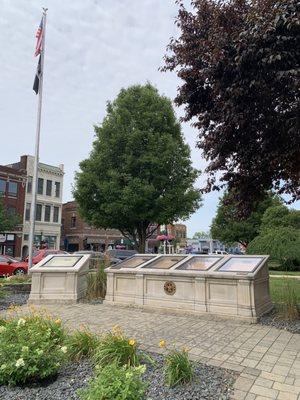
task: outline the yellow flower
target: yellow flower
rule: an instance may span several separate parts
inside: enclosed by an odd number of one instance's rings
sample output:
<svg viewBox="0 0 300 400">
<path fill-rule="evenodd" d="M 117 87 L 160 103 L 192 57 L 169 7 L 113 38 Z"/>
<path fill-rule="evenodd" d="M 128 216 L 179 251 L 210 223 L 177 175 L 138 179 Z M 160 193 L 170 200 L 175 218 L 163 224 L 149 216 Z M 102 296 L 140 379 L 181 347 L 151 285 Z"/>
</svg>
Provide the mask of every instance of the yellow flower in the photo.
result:
<svg viewBox="0 0 300 400">
<path fill-rule="evenodd" d="M 182 350 L 184 353 L 188 353 L 190 349 L 187 347 L 183 347 Z"/>
<path fill-rule="evenodd" d="M 55 324 L 60 325 L 61 323 L 61 319 L 56 319 L 55 322 Z"/>
<path fill-rule="evenodd" d="M 134 346 L 136 342 L 134 339 L 131 339 L 128 341 L 129 345 Z"/>
<path fill-rule="evenodd" d="M 160 340 L 159 343 L 159 347 L 161 348 L 165 348 L 166 346 L 166 341 L 164 340 Z"/>
</svg>

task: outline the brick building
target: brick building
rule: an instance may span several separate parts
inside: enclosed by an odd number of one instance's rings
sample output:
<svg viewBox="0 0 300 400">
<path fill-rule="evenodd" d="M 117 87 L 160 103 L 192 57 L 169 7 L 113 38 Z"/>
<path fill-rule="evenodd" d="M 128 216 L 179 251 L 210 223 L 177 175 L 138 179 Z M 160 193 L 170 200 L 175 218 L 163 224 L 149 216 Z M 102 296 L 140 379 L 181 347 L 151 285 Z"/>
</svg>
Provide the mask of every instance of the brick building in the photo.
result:
<svg viewBox="0 0 300 400">
<path fill-rule="evenodd" d="M 5 254 L 17 257 L 21 257 L 22 241 L 23 220 L 26 186 L 26 171 L 22 169 L 16 169 L 6 166 L 0 166 L 0 196 L 2 199 L 5 207 L 8 214 L 18 215 L 20 219 L 20 223 L 18 225 L 8 232 L 0 232 L 0 254 Z"/>
<path fill-rule="evenodd" d="M 71 201 L 64 204 L 62 208 L 62 240 L 64 249 L 71 252 L 80 250 L 89 249 L 96 251 L 104 251 L 109 246 L 114 247 L 116 243 L 121 242 L 123 238 L 122 233 L 115 229 L 97 229 L 89 226 L 80 216 L 78 212 L 76 201 Z"/>
</svg>

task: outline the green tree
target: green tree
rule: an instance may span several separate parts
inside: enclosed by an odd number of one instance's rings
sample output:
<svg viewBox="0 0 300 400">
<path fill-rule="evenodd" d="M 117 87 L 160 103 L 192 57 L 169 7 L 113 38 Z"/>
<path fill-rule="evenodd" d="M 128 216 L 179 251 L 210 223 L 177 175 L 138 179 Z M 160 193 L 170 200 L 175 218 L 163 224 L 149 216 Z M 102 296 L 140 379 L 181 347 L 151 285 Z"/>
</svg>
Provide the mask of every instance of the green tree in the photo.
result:
<svg viewBox="0 0 300 400">
<path fill-rule="evenodd" d="M 210 191 L 222 187 L 227 187 L 230 191 L 234 189 L 240 200 L 238 206 L 245 215 L 249 214 L 253 205 L 264 197 L 265 191 L 272 190 L 290 195 L 293 200 L 299 198 L 300 177 L 299 172 L 300 148 L 299 121 L 299 47 L 300 43 L 299 26 L 300 5 L 298 0 L 229 0 L 225 1 L 207 0 L 191 0 L 191 6 L 186 7 L 186 1 L 178 0 L 179 8 L 177 23 L 180 30 L 180 37 L 170 39 L 165 69 L 175 71 L 181 79 L 176 104 L 185 106 L 185 121 L 191 121 L 199 130 L 199 138 L 198 145 L 208 162 L 207 170 L 208 178 L 206 190 Z"/>
<path fill-rule="evenodd" d="M 166 224 L 189 217 L 200 205 L 200 193 L 193 186 L 199 172 L 192 167 L 189 147 L 184 141 L 180 125 L 177 120 L 170 100 L 162 95 L 149 83 L 144 86 L 137 85 L 121 90 L 115 101 L 107 104 L 107 113 L 101 125 L 95 126 L 96 138 L 89 158 L 80 163 L 81 171 L 76 174 L 74 196 L 79 206 L 80 213 L 92 226 L 118 229 L 127 237 L 135 241 L 138 251 L 144 252 L 146 238 L 152 233 L 147 230 L 151 223 Z"/>
<path fill-rule="evenodd" d="M 239 212 L 239 205 L 234 194 L 226 192 L 220 200 L 215 218 L 213 219 L 211 227 L 211 234 L 214 239 L 218 239 L 225 244 L 231 245 L 235 243 L 239 243 L 246 247 L 259 233 L 259 231 L 264 213 L 268 208 L 274 204 L 280 204 L 280 200 L 276 197 L 266 195 L 264 200 L 256 203 L 253 207 L 253 210 L 247 218 L 242 218 Z"/>
<path fill-rule="evenodd" d="M 193 234 L 193 239 L 207 238 L 211 238 L 211 236 L 210 232 L 198 231 L 200 232 L 195 232 L 194 236 Z"/>
<path fill-rule="evenodd" d="M 17 215 L 12 215 L 8 213 L 4 205 L 3 200 L 0 196 L 0 233 L 6 232 L 13 229 L 20 221 L 20 217 Z"/>
<path fill-rule="evenodd" d="M 247 251 L 248 254 L 269 254 L 272 261 L 278 262 L 283 267 L 289 269 L 296 269 L 300 264 L 300 210 L 290 210 L 286 207 L 282 205 L 279 205 L 268 208 L 263 215 L 259 235 L 252 240 L 249 244 Z"/>
</svg>

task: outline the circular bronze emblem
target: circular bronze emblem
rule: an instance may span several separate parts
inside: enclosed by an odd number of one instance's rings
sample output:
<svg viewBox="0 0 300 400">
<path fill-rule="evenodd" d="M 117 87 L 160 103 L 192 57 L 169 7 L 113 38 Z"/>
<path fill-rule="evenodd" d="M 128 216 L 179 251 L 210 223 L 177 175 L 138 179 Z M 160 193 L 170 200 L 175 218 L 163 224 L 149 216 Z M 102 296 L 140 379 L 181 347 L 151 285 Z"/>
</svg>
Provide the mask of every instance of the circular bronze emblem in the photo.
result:
<svg viewBox="0 0 300 400">
<path fill-rule="evenodd" d="M 176 291 L 176 286 L 174 282 L 170 281 L 166 281 L 164 285 L 164 290 L 167 295 L 174 295 Z"/>
</svg>

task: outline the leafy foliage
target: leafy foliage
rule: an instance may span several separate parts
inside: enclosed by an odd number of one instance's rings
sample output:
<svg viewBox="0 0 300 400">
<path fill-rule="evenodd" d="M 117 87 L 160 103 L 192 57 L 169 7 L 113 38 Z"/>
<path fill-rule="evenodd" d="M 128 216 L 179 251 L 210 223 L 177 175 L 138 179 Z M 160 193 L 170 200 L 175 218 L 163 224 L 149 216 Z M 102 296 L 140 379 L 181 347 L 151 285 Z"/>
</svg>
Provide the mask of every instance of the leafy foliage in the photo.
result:
<svg viewBox="0 0 300 400">
<path fill-rule="evenodd" d="M 123 366 L 121 367 L 115 362 L 100 369 L 96 377 L 91 380 L 87 389 L 80 390 L 79 395 L 82 400 L 141 400 L 145 398 L 146 384 L 141 380 L 141 376 L 145 371 L 145 366 L 133 367 Z"/>
<path fill-rule="evenodd" d="M 96 349 L 99 342 L 99 338 L 85 327 L 82 329 L 76 331 L 69 335 L 66 341 L 68 348 L 68 354 L 71 359 L 77 361 L 87 357 L 92 357 Z"/>
<path fill-rule="evenodd" d="M 5 208 L 3 201 L 3 200 L 0 195 L 0 232 L 4 232 L 8 231 L 12 229 L 19 223 L 21 219 L 19 215 L 13 215 L 9 214 Z"/>
<path fill-rule="evenodd" d="M 63 345 L 65 338 L 65 334 L 60 322 L 52 320 L 51 318 L 32 313 L 32 314 L 19 318 L 10 318 L 0 320 L 0 333 L 1 337 L 0 346 L 0 384 L 4 384 L 15 385 L 39 381 L 57 374 L 60 367 L 66 358 L 67 347 Z"/>
<path fill-rule="evenodd" d="M 209 232 L 199 231 L 200 232 L 195 232 L 194 236 L 193 234 L 193 239 L 199 239 L 204 238 L 208 239 L 212 237 L 211 236 Z"/>
<path fill-rule="evenodd" d="M 94 358 L 94 363 L 100 367 L 103 367 L 111 363 L 116 363 L 120 366 L 126 365 L 131 366 L 137 366 L 140 362 L 140 358 L 137 352 L 137 344 L 135 340 L 126 338 L 120 328 L 117 325 L 112 331 L 106 334 L 101 338 L 95 353 Z"/>
<path fill-rule="evenodd" d="M 186 218 L 200 206 L 200 193 L 192 186 L 199 173 L 191 166 L 190 150 L 184 140 L 170 100 L 160 95 L 152 85 L 148 84 L 144 86 L 138 85 L 122 89 L 114 102 L 108 103 L 106 116 L 101 124 L 95 127 L 96 137 L 90 157 L 80 163 L 81 171 L 76 174 L 74 196 L 79 205 L 80 211 L 85 220 L 95 227 L 116 228 L 136 243 L 140 252 L 144 252 L 146 237 L 152 234 L 147 229 L 151 223 L 166 224 Z"/>
<path fill-rule="evenodd" d="M 272 300 L 275 304 L 278 311 L 278 316 L 283 319 L 290 320 L 295 320 L 299 319 L 300 315 L 300 281 L 295 279 L 287 278 L 280 278 L 272 277 L 270 280 L 270 292 Z"/>
<path fill-rule="evenodd" d="M 280 204 L 280 200 L 271 196 L 266 196 L 264 200 L 257 203 L 248 217 L 244 218 L 241 217 L 238 208 L 238 202 L 234 194 L 226 192 L 220 200 L 216 215 L 212 222 L 211 229 L 211 234 L 214 239 L 218 239 L 224 243 L 230 245 L 237 242 L 247 247 L 248 243 L 256 237 L 259 233 L 262 219 L 265 211 L 273 204 Z"/>
<path fill-rule="evenodd" d="M 206 191 L 218 189 L 223 186 L 235 191 L 241 212 L 247 215 L 255 202 L 263 197 L 266 190 L 273 188 L 279 193 L 287 193 L 294 201 L 300 194 L 300 177 L 299 94 L 298 90 L 299 74 L 299 49 L 300 41 L 298 16 L 300 9 L 299 0 L 260 0 L 256 1 L 236 0 L 223 1 L 207 0 L 192 0 L 192 11 L 186 10 L 182 0 L 178 0 L 179 8 L 177 24 L 181 31 L 179 39 L 172 39 L 168 47 L 169 52 L 165 59 L 166 63 L 163 70 L 176 70 L 183 83 L 179 89 L 176 101 L 177 105 L 185 105 L 185 121 L 192 120 L 199 131 L 199 140 L 198 145 L 209 163 L 206 171 L 209 175 Z"/>
<path fill-rule="evenodd" d="M 191 382 L 194 374 L 193 368 L 188 356 L 188 352 L 184 349 L 182 350 L 173 350 L 166 356 L 165 361 L 165 366 L 164 370 L 165 378 L 167 385 L 171 387 L 181 384 L 183 384 Z"/>
<path fill-rule="evenodd" d="M 299 227 L 300 211 L 294 210 L 290 210 L 282 205 L 280 206 L 275 206 L 267 209 L 262 218 L 262 222 L 259 235 L 252 240 L 247 249 L 247 254 L 270 254 L 271 260 L 279 262 L 283 268 L 293 270 L 300 266 L 300 231 Z"/>
</svg>

